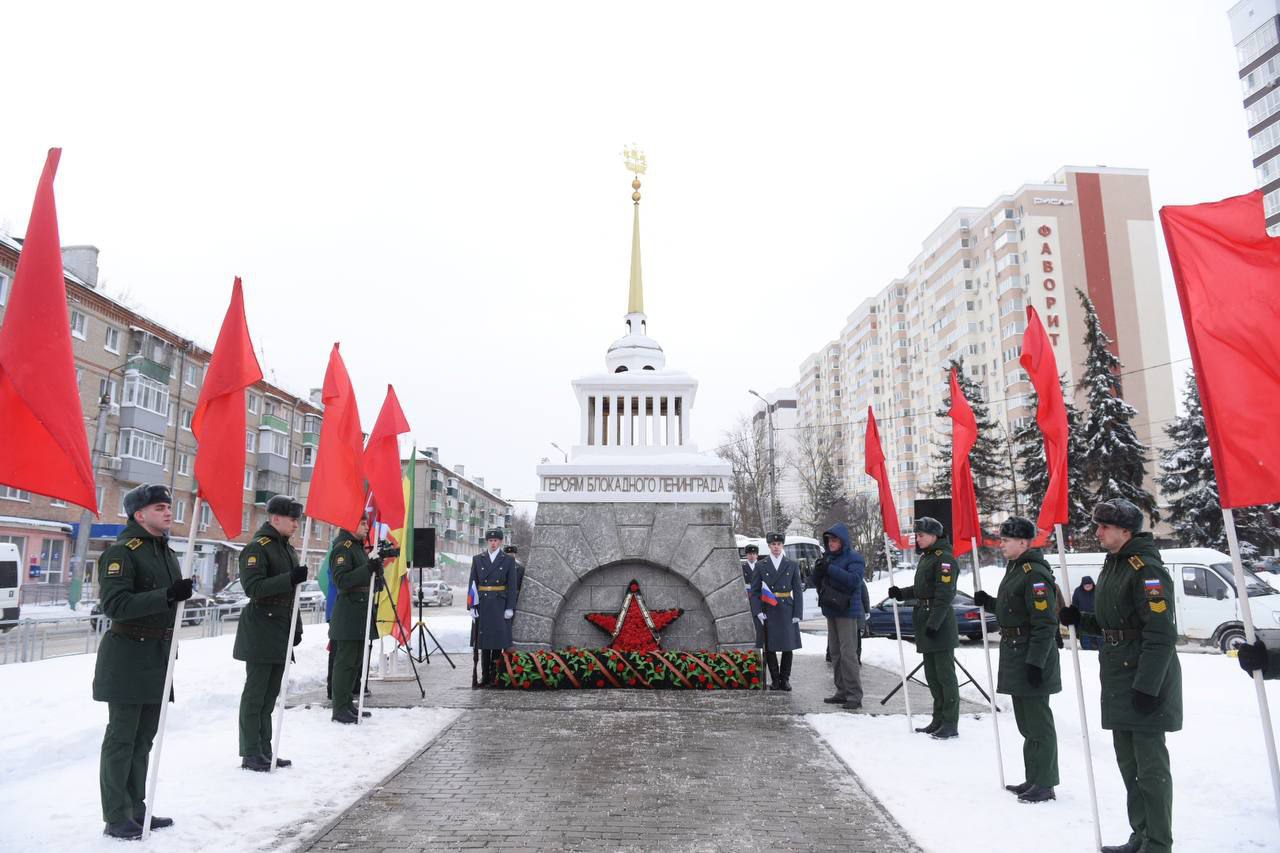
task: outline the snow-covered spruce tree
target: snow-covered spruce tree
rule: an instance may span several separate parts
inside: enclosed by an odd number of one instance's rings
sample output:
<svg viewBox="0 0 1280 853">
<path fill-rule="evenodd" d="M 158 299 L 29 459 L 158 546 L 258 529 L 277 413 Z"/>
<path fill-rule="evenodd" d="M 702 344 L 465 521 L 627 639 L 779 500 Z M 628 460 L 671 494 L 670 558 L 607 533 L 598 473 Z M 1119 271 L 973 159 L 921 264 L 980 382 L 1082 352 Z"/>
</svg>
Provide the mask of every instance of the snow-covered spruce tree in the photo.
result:
<svg viewBox="0 0 1280 853">
<path fill-rule="evenodd" d="M 1091 531 L 1091 518 L 1086 489 L 1083 482 L 1083 420 L 1062 381 L 1068 428 L 1068 481 L 1069 517 L 1065 527 L 1068 542 L 1078 542 Z M 1025 494 L 1022 504 L 1025 515 L 1035 520 L 1043 503 L 1049 480 L 1043 437 L 1033 415 L 1030 422 L 1015 432 L 1013 438 L 1020 488 Z M 1030 410 L 1036 412 L 1038 405 L 1038 396 L 1034 390 L 1030 394 Z"/>
<path fill-rule="evenodd" d="M 1123 365 L 1110 349 L 1112 341 L 1103 329 L 1093 303 L 1083 291 L 1076 289 L 1085 312 L 1087 354 L 1083 374 L 1077 385 L 1086 395 L 1089 409 L 1084 424 L 1082 440 L 1082 471 L 1090 507 L 1107 499 L 1124 498 L 1138 506 L 1154 526 L 1159 517 L 1155 498 L 1143 485 L 1150 449 L 1138 439 L 1132 425 L 1137 410 L 1123 399 L 1120 374 Z"/>
<path fill-rule="evenodd" d="M 949 385 L 950 370 L 955 367 L 961 390 L 973 410 L 978 430 L 978 437 L 970 455 L 970 463 L 980 515 L 985 518 L 1001 518 L 1012 512 L 1009 460 L 1002 437 L 1002 431 L 991 416 L 980 385 L 967 376 L 962 357 L 950 361 L 942 380 Z M 934 478 L 931 491 L 935 497 L 950 497 L 951 480 L 952 443 L 949 413 L 951 397 L 948 389 L 943 406 L 934 413 L 946 421 L 945 433 L 940 428 L 933 457 Z"/>
<path fill-rule="evenodd" d="M 829 459 L 822 462 L 816 491 L 813 500 L 813 505 L 815 524 L 814 536 L 819 538 L 824 530 L 818 528 L 826 526 L 833 506 L 844 497 L 839 483 Z"/>
<path fill-rule="evenodd" d="M 1179 545 L 1214 548 L 1226 552 L 1228 547 L 1216 478 L 1200 396 L 1194 374 L 1189 372 L 1183 398 L 1186 413 L 1164 429 L 1173 444 L 1160 452 L 1158 484 L 1169 500 L 1168 519 Z M 1275 547 L 1277 535 L 1267 516 L 1276 509 L 1269 506 L 1236 509 L 1234 515 L 1242 556 L 1246 560 L 1252 560 L 1261 550 Z"/>
</svg>

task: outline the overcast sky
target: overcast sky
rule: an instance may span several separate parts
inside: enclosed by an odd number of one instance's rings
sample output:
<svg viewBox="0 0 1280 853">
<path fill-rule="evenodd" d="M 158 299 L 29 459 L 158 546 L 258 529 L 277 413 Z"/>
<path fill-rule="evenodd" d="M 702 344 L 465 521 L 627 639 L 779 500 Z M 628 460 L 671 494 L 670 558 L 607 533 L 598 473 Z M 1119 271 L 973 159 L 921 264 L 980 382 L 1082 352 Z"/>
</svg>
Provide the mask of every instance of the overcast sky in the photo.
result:
<svg viewBox="0 0 1280 853">
<path fill-rule="evenodd" d="M 0 125 L 0 225 L 21 236 L 47 147 L 65 148 L 56 186 L 63 243 L 99 246 L 103 289 L 207 347 L 213 344 L 235 274 L 244 277 L 249 325 L 269 378 L 300 396 L 321 384 L 330 344 L 338 339 L 357 388 L 364 427 L 371 428 L 388 382 L 394 383 L 417 440 L 514 497 L 533 497 L 535 464 L 578 438 L 572 377 L 602 369 L 605 350 L 623 331 L 631 228 L 630 181 L 619 152 L 634 140 L 650 157 L 642 204 L 643 260 L 649 328 L 674 366 L 700 379 L 694 437 L 708 449 L 760 391 L 795 382 L 801 360 L 837 333 L 856 304 L 904 271 L 929 232 L 957 205 L 980 205 L 1069 164 L 1148 168 L 1155 205 L 1214 200 L 1254 188 L 1225 0 L 1005 2 L 841 4 L 584 3 L 436 4 L 219 3 L 197 17 L 178 4 L 24 3 L 5 11 L 4 110 Z M 1188 352 L 1161 246 L 1173 357 Z"/>
</svg>

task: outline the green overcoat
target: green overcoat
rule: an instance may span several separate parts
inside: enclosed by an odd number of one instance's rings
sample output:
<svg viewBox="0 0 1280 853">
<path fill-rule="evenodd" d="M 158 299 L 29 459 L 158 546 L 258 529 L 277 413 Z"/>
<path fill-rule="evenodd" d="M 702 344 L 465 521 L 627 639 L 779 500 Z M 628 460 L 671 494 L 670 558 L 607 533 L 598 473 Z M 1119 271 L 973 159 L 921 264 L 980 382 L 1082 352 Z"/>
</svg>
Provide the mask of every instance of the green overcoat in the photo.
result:
<svg viewBox="0 0 1280 853">
<path fill-rule="evenodd" d="M 1056 639 L 1058 632 L 1058 606 L 1055 583 L 1052 572 L 1039 549 L 1030 549 L 1019 558 L 1008 563 L 998 591 L 995 612 L 1001 631 L 1000 657 L 997 691 L 1006 695 L 1023 696 L 1043 696 L 1061 692 L 1061 679 Z M 1026 669 L 1029 664 L 1041 667 L 1041 684 L 1034 688 L 1028 681 Z"/>
<path fill-rule="evenodd" d="M 1150 533 L 1138 533 L 1118 553 L 1107 555 L 1095 586 L 1094 613 L 1081 613 L 1081 627 L 1085 633 L 1101 634 L 1103 629 L 1135 632 L 1134 638 L 1110 642 L 1104 640 L 1100 647 L 1101 723 L 1104 729 L 1177 732 L 1182 727 L 1182 696 L 1180 667 L 1175 648 L 1177 633 L 1173 584 Z M 1132 706 L 1132 689 L 1161 698 L 1157 708 L 1151 715 L 1142 715 Z"/>
<path fill-rule="evenodd" d="M 268 522 L 262 525 L 239 556 L 240 577 L 244 591 L 251 601 L 241 611 L 232 656 L 240 661 L 283 665 L 290 646 L 289 618 L 292 612 L 295 590 L 291 577 L 292 570 L 299 565 L 297 553 L 285 538 Z M 292 646 L 301 641 L 302 631 L 301 616 L 299 612 L 292 636 Z"/>
<path fill-rule="evenodd" d="M 119 625 L 156 630 L 173 629 L 176 605 L 167 602 L 168 587 L 181 578 L 180 565 L 165 536 L 153 536 L 135 521 L 131 521 L 99 560 L 99 586 L 103 614 Z M 159 704 L 162 696 L 171 640 L 160 637 L 133 638 L 109 631 L 103 637 L 98 649 L 92 690 L 94 700 L 130 704 Z"/>
<path fill-rule="evenodd" d="M 918 560 L 914 578 L 913 596 L 916 602 L 912 613 L 916 650 L 921 653 L 944 651 L 958 647 L 958 632 L 955 612 L 952 606 L 956 591 L 956 565 L 950 548 L 940 543 L 939 547 L 925 549 Z M 934 637 L 927 636 L 926 629 L 934 629 Z"/>
<path fill-rule="evenodd" d="M 366 626 L 366 619 L 370 619 L 368 609 L 372 571 L 369 558 L 358 536 L 342 529 L 334 541 L 329 555 L 330 573 L 337 592 L 329 626 L 329 638 L 335 642 L 362 642 L 376 637 L 376 628 L 371 620 Z"/>
</svg>

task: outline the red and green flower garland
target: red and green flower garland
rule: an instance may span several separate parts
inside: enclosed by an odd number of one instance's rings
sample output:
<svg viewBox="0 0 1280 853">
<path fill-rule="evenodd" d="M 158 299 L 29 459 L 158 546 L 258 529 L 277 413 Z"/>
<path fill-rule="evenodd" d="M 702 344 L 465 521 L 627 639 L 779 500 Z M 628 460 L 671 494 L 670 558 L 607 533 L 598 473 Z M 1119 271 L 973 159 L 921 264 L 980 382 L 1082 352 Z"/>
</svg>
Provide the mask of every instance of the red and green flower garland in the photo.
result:
<svg viewBox="0 0 1280 853">
<path fill-rule="evenodd" d="M 525 690 L 560 689 L 599 689 L 622 688 L 638 689 L 753 690 L 761 688 L 758 656 L 751 650 L 718 652 L 704 651 L 668 651 L 626 652 L 613 649 L 582 649 L 570 647 L 559 651 L 503 652 L 494 686 L 501 688 Z"/>
</svg>

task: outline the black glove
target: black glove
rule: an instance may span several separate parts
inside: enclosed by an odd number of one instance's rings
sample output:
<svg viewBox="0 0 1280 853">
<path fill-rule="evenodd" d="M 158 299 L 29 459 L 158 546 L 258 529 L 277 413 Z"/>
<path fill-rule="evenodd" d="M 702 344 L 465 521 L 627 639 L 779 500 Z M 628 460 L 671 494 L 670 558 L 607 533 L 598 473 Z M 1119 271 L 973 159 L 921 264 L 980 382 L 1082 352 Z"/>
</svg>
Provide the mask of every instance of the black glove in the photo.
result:
<svg viewBox="0 0 1280 853">
<path fill-rule="evenodd" d="M 297 566 L 290 571 L 291 583 L 296 586 L 302 583 L 307 579 L 308 569 L 306 566 Z"/>
<path fill-rule="evenodd" d="M 1055 641 L 1057 649 L 1063 649 L 1065 646 L 1065 642 L 1063 637 L 1061 633 L 1057 632 L 1055 635 Z"/>
<path fill-rule="evenodd" d="M 979 590 L 974 595 L 975 602 L 981 607 L 985 609 L 990 610 L 995 603 L 995 599 L 990 595 L 984 591 Z"/>
<path fill-rule="evenodd" d="M 369 559 L 369 568 L 370 572 L 380 577 L 383 575 L 383 559 L 376 557 Z"/>
<path fill-rule="evenodd" d="M 924 632 L 927 638 L 932 639 L 936 638 L 939 632 L 937 628 L 931 627 L 926 627 L 925 632 Z"/>
<path fill-rule="evenodd" d="M 1081 612 L 1079 608 L 1074 605 L 1070 605 L 1059 611 L 1059 623 L 1067 627 L 1079 625 L 1081 618 Z"/>
<path fill-rule="evenodd" d="M 178 601 L 184 601 L 190 599 L 193 593 L 193 578 L 183 578 L 171 584 L 166 593 L 168 603 L 172 604 Z"/>
<path fill-rule="evenodd" d="M 1033 664 L 1027 664 L 1025 669 L 1026 673 L 1026 679 L 1029 685 L 1034 688 L 1039 688 L 1043 682 L 1043 669 Z"/>
<path fill-rule="evenodd" d="M 1134 689 L 1130 691 L 1133 708 L 1140 714 L 1144 716 L 1148 716 L 1158 709 L 1160 702 L 1160 698 Z"/>
<path fill-rule="evenodd" d="M 887 593 L 889 597 L 897 601 L 901 602 L 905 600 L 905 596 L 902 590 L 896 586 L 890 586 Z"/>
<path fill-rule="evenodd" d="M 1241 644 L 1237 650 L 1239 664 L 1245 672 L 1251 674 L 1255 671 L 1265 668 L 1267 664 L 1267 648 L 1261 639 L 1256 639 L 1253 644 Z"/>
</svg>

